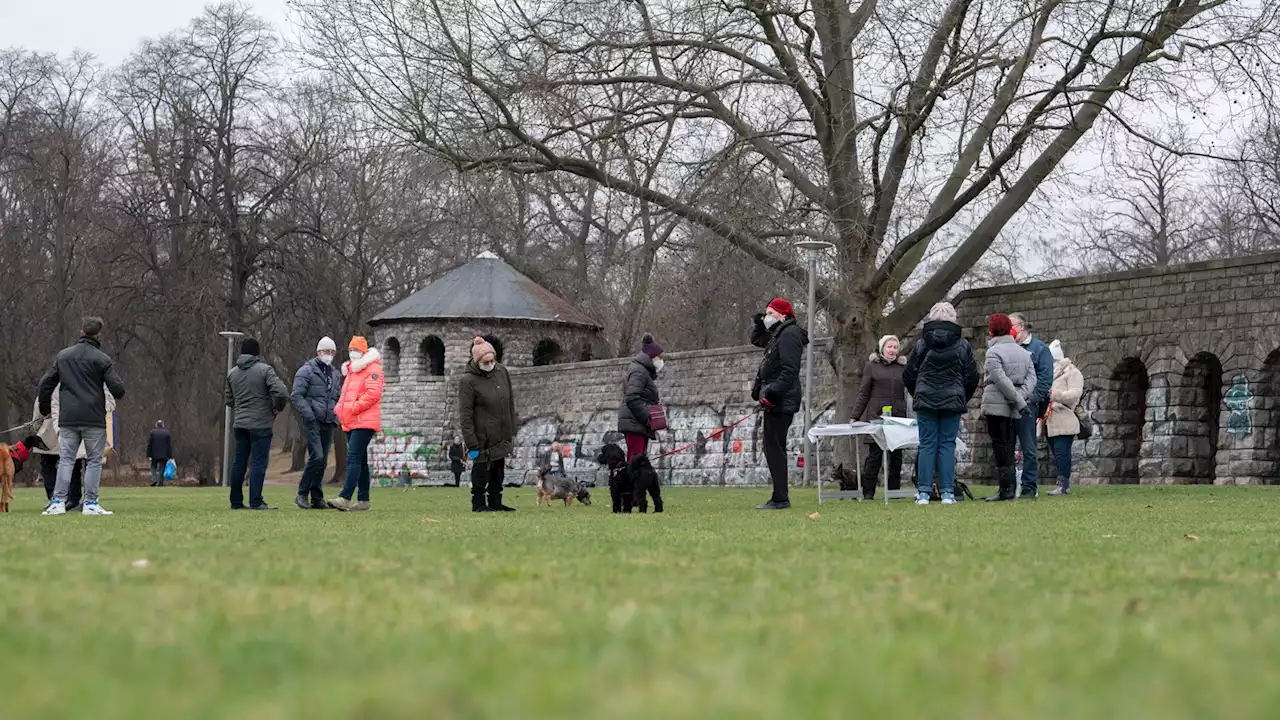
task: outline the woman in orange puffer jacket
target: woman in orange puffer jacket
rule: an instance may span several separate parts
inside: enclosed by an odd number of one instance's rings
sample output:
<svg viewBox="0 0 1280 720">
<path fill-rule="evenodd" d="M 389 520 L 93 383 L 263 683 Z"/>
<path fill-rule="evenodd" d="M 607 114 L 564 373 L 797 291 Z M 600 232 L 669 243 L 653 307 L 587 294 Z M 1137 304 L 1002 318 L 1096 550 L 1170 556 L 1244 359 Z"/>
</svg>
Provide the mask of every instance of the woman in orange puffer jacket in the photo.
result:
<svg viewBox="0 0 1280 720">
<path fill-rule="evenodd" d="M 347 438 L 347 466 L 344 486 L 338 497 L 328 501 L 329 506 L 342 511 L 367 511 L 370 507 L 369 498 L 371 479 L 368 457 L 368 447 L 374 435 L 381 430 L 381 404 L 384 386 L 384 378 L 378 350 L 369 348 L 365 338 L 356 335 L 349 344 L 350 361 L 342 365 L 343 385 L 335 413 Z M 351 501 L 358 488 L 356 503 Z"/>
</svg>

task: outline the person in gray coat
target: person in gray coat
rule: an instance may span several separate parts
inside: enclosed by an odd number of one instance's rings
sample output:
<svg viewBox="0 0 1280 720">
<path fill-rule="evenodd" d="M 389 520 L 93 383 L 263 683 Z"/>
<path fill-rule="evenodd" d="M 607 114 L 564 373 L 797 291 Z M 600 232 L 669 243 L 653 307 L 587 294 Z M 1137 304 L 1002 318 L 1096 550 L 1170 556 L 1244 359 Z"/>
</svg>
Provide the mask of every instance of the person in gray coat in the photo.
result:
<svg viewBox="0 0 1280 720">
<path fill-rule="evenodd" d="M 1015 446 L 1017 441 L 1017 422 L 1023 417 L 1035 413 L 1029 401 L 1035 391 L 1036 383 L 1036 370 L 1030 353 L 1019 345 L 1011 334 L 1012 322 L 1007 315 L 995 314 L 990 317 L 988 325 L 989 337 L 985 361 L 981 411 L 985 418 L 995 457 L 995 473 L 1000 492 L 986 499 L 992 501 L 1013 500 L 1016 496 Z"/>
<path fill-rule="evenodd" d="M 289 403 L 290 393 L 274 369 L 261 360 L 259 342 L 252 338 L 245 338 L 241 345 L 241 353 L 233 368 L 228 374 L 224 392 L 226 405 L 233 409 L 233 431 L 235 439 L 235 452 L 231 472 L 230 504 L 233 510 L 246 509 L 243 496 L 246 468 L 249 472 L 250 498 L 249 510 L 276 510 L 265 502 L 263 493 L 275 418 Z"/>
<path fill-rule="evenodd" d="M 339 425 L 334 411 L 341 395 L 342 375 L 333 365 L 337 344 L 327 335 L 318 342 L 315 357 L 302 366 L 295 375 L 291 396 L 292 402 L 301 420 L 303 435 L 307 449 L 307 461 L 303 471 L 294 503 L 301 509 L 327 509 L 323 491 L 323 481 L 332 439 Z"/>
</svg>

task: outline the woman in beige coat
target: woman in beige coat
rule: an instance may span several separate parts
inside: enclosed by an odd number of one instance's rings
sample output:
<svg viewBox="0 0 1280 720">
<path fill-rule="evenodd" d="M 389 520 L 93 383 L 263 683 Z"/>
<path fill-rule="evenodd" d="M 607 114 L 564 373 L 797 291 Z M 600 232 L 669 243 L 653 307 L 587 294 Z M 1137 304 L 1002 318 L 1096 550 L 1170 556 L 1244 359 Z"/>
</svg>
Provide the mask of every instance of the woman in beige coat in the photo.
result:
<svg viewBox="0 0 1280 720">
<path fill-rule="evenodd" d="M 1075 411 L 1083 392 L 1083 376 L 1070 359 L 1065 357 L 1060 342 L 1056 339 L 1049 345 L 1054 361 L 1054 377 L 1050 399 L 1050 405 L 1046 415 L 1044 425 L 1049 444 L 1054 456 L 1058 473 L 1058 487 L 1048 495 L 1069 495 L 1070 483 L 1072 467 L 1072 445 L 1076 436 L 1080 431 L 1080 423 Z"/>
</svg>

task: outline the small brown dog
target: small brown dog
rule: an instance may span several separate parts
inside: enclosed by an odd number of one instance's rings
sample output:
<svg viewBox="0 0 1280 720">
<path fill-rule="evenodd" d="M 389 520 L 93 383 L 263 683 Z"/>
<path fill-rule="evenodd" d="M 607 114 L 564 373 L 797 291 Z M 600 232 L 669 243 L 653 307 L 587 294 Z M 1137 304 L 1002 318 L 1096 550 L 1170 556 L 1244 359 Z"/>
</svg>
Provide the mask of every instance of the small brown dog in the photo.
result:
<svg viewBox="0 0 1280 720">
<path fill-rule="evenodd" d="M 30 435 L 17 445 L 0 444 L 0 513 L 8 513 L 12 497 L 12 489 L 14 478 L 28 460 L 32 449 L 47 449 L 38 436 Z"/>
<path fill-rule="evenodd" d="M 567 507 L 577 498 L 581 504 L 589 506 L 591 504 L 589 491 L 584 483 L 570 479 L 558 474 L 551 474 L 544 470 L 539 473 L 537 485 L 537 504 L 540 505 L 544 502 L 550 506 L 553 499 L 562 499 Z"/>
</svg>

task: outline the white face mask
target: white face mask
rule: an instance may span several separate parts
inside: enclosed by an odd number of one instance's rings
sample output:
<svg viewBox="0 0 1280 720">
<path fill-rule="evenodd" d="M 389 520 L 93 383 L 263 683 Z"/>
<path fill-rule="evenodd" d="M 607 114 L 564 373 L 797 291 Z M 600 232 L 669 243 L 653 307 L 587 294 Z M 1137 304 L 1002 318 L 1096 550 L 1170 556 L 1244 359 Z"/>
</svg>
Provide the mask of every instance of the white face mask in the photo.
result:
<svg viewBox="0 0 1280 720">
<path fill-rule="evenodd" d="M 771 328 L 779 322 L 778 318 L 772 315 L 766 314 L 763 319 L 763 323 L 766 328 Z"/>
<path fill-rule="evenodd" d="M 485 372 L 489 372 L 493 371 L 496 367 L 496 362 L 489 362 L 485 363 L 481 363 L 480 368 Z"/>
<path fill-rule="evenodd" d="M 331 365 L 334 359 L 334 356 L 330 354 L 321 354 L 323 355 L 318 355 L 318 359 L 323 363 L 327 365 Z"/>
<path fill-rule="evenodd" d="M 361 359 L 365 355 L 361 352 L 356 350 L 351 350 L 349 353 L 350 361 L 357 361 Z"/>
<path fill-rule="evenodd" d="M 653 360 L 653 363 L 656 371 L 660 372 L 663 370 L 665 363 L 662 358 L 657 358 Z"/>
</svg>

